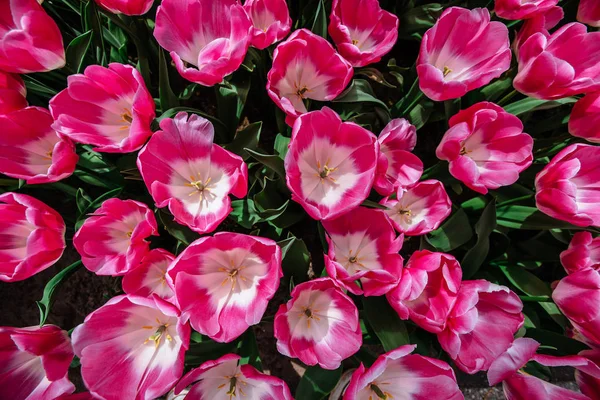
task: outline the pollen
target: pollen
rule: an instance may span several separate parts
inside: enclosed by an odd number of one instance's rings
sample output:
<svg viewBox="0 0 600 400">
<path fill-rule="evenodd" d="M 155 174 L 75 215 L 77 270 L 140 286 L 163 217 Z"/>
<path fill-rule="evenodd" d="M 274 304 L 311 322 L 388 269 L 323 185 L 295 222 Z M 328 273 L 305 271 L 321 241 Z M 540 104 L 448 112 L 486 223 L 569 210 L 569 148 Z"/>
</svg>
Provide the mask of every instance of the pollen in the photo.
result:
<svg viewBox="0 0 600 400">
<path fill-rule="evenodd" d="M 219 271 L 226 273 L 226 278 L 222 281 L 221 286 L 223 286 L 229 282 L 230 282 L 231 286 L 230 291 L 233 292 L 238 284 L 239 285 L 238 279 L 246 283 L 247 278 L 243 276 L 240 272 L 246 268 L 246 266 L 235 267 L 233 260 L 232 259 L 231 263 L 231 268 L 219 268 Z"/>
<path fill-rule="evenodd" d="M 158 327 L 155 332 L 144 341 L 143 344 L 146 344 L 152 340 L 155 344 L 155 348 L 158 348 L 160 344 L 163 337 L 169 342 L 173 340 L 167 329 L 171 325 L 167 323 L 163 324 L 157 318 Z M 155 326 L 142 326 L 143 329 L 155 329 Z"/>
<path fill-rule="evenodd" d="M 321 183 L 324 183 L 325 180 L 328 180 L 334 183 L 336 183 L 336 179 L 330 175 L 338 169 L 337 167 L 333 168 L 328 167 L 327 163 L 329 162 L 328 160 L 322 168 L 321 164 L 318 160 L 317 162 L 317 168 L 318 172 L 317 175 L 320 179 Z"/>
</svg>

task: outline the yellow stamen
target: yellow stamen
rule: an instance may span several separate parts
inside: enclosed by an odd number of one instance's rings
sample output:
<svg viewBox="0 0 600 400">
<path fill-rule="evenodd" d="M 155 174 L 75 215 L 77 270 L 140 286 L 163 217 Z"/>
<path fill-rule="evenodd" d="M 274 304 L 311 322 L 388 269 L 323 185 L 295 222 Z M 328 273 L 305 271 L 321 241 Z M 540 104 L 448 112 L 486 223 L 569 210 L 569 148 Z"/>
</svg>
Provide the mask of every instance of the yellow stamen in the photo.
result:
<svg viewBox="0 0 600 400">
<path fill-rule="evenodd" d="M 444 66 L 444 67 L 443 72 L 443 76 L 445 77 L 453 71 L 449 68 L 450 67 Z"/>
</svg>

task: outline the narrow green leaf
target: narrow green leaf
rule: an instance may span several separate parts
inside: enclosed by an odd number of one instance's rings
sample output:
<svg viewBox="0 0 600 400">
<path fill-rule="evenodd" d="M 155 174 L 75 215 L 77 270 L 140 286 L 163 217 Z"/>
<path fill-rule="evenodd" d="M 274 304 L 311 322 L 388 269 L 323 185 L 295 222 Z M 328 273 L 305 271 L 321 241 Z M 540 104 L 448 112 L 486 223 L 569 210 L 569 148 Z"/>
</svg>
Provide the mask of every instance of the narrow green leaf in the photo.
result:
<svg viewBox="0 0 600 400">
<path fill-rule="evenodd" d="M 167 232 L 176 239 L 188 245 L 201 236 L 187 227 L 180 224 L 174 221 L 174 218 L 171 214 L 164 210 L 159 210 L 158 215 L 160 221 Z"/>
<path fill-rule="evenodd" d="M 291 140 L 289 137 L 284 136 L 280 133 L 278 133 L 275 139 L 274 148 L 276 154 L 283 160 L 284 160 L 286 155 L 287 155 L 288 149 L 289 144 Z"/>
<path fill-rule="evenodd" d="M 386 210 L 389 208 L 385 206 L 376 202 L 366 199 L 361 204 L 361 206 L 378 209 Z"/>
<path fill-rule="evenodd" d="M 335 370 L 327 370 L 323 369 L 318 366 L 313 366 L 307 368 L 299 384 L 295 393 L 295 400 L 319 400 L 323 399 L 334 389 L 342 374 L 343 367 L 341 366 Z"/>
<path fill-rule="evenodd" d="M 77 207 L 80 214 L 81 215 L 87 208 L 92 201 L 90 197 L 86 194 L 83 188 L 78 188 L 77 191 L 75 198 Z"/>
<path fill-rule="evenodd" d="M 252 229 L 255 224 L 262 220 L 260 216 L 259 216 L 252 199 L 243 199 L 239 200 L 235 200 L 231 202 L 232 210 L 229 217 L 238 223 L 238 224 L 247 229 Z"/>
<path fill-rule="evenodd" d="M 286 239 L 277 243 L 281 247 L 282 253 L 282 267 L 285 277 L 292 277 L 296 284 L 308 280 L 308 272 L 310 264 L 310 254 L 303 240 L 292 236 L 291 236 Z"/>
<path fill-rule="evenodd" d="M 497 209 L 497 219 L 498 225 L 510 228 L 536 230 L 557 229 L 581 229 L 567 222 L 555 219 L 543 213 L 534 207 L 515 205 L 508 205 L 506 206 L 499 206 Z"/>
<path fill-rule="evenodd" d="M 318 3 L 316 12 L 314 20 L 310 30 L 315 34 L 324 38 L 327 39 L 327 19 L 325 7 L 323 0 L 319 0 Z"/>
<path fill-rule="evenodd" d="M 389 304 L 383 295 L 378 297 L 363 297 L 364 313 L 369 324 L 381 342 L 386 352 L 390 351 L 400 346 L 410 343 L 408 333 L 404 322 L 399 318 L 397 314 Z"/>
<path fill-rule="evenodd" d="M 245 150 L 255 159 L 259 162 L 267 167 L 272 170 L 283 179 L 285 179 L 285 170 L 283 160 L 279 156 L 273 155 L 268 155 L 260 153 L 246 147 Z"/>
<path fill-rule="evenodd" d="M 46 285 L 43 292 L 43 296 L 41 300 L 36 302 L 40 311 L 40 326 L 43 326 L 45 323 L 49 314 L 52 301 L 53 294 L 59 285 L 74 273 L 82 265 L 82 261 L 79 260 L 65 268 L 53 277 Z"/>
<path fill-rule="evenodd" d="M 369 83 L 363 79 L 354 79 L 349 87 L 332 101 L 339 103 L 372 103 L 382 107 L 384 110 L 388 111 L 387 105 L 376 97 Z"/>
<path fill-rule="evenodd" d="M 577 99 L 573 97 L 569 97 L 556 100 L 541 100 L 528 97 L 526 98 L 510 104 L 504 107 L 505 111 L 518 116 L 527 112 L 558 107 L 565 104 L 575 103 Z"/>
<path fill-rule="evenodd" d="M 66 52 L 66 60 L 67 64 L 72 71 L 79 73 L 83 70 L 85 66 L 84 61 L 85 56 L 89 48 L 92 41 L 93 32 L 94 31 L 90 30 L 72 40 L 67 47 Z"/>
<path fill-rule="evenodd" d="M 256 337 L 252 328 L 249 328 L 243 335 L 239 346 L 238 353 L 241 357 L 240 362 L 242 364 L 249 364 L 256 368 L 260 371 L 262 371 L 262 366 L 257 343 Z"/>
<path fill-rule="evenodd" d="M 179 106 L 179 101 L 177 97 L 172 90 L 170 84 L 169 76 L 168 63 L 166 59 L 165 52 L 162 48 L 159 48 L 159 92 L 160 106 L 163 111 L 171 109 Z"/>
<path fill-rule="evenodd" d="M 558 355 L 564 356 L 575 355 L 581 351 L 590 349 L 587 345 L 577 340 L 569 338 L 560 334 L 546 330 L 533 328 L 534 329 L 527 329 L 525 336 L 533 338 L 544 346 L 556 348 Z"/>
<path fill-rule="evenodd" d="M 463 209 L 459 209 L 439 228 L 428 235 L 424 236 L 426 241 L 440 251 L 447 252 L 456 249 L 469 241 L 473 237 L 473 232 L 468 218 Z"/>
<path fill-rule="evenodd" d="M 496 227 L 496 204 L 495 200 L 491 200 L 482 213 L 480 218 L 475 225 L 475 232 L 477 236 L 477 241 L 473 247 L 467 251 L 460 264 L 463 271 L 463 279 L 470 279 L 479 269 L 485 260 L 488 254 L 490 246 L 490 235 Z"/>
<path fill-rule="evenodd" d="M 262 121 L 258 121 L 247 126 L 243 129 L 236 132 L 235 136 L 232 142 L 226 146 L 226 149 L 240 156 L 246 161 L 251 155 L 243 148 L 249 148 L 253 150 L 257 150 L 262 127 Z"/>
</svg>

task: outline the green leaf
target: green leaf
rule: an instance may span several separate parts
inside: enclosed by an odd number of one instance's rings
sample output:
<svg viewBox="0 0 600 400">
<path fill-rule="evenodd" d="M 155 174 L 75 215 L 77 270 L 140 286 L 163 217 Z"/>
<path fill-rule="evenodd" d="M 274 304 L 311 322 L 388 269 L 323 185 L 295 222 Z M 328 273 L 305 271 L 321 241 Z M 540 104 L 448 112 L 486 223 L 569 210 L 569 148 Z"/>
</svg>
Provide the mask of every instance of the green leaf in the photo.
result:
<svg viewBox="0 0 600 400">
<path fill-rule="evenodd" d="M 534 329 L 527 329 L 525 336 L 533 338 L 544 346 L 556 348 L 558 355 L 562 356 L 575 355 L 581 351 L 590 349 L 587 345 L 577 340 L 569 338 L 561 334 L 541 329 L 532 328 Z"/>
<path fill-rule="evenodd" d="M 86 194 L 82 187 L 77 189 L 76 198 L 76 204 L 80 215 L 84 213 L 87 208 L 92 201 L 90 197 Z"/>
<path fill-rule="evenodd" d="M 573 97 L 569 97 L 556 100 L 541 100 L 528 97 L 526 98 L 510 104 L 504 107 L 505 111 L 518 116 L 527 112 L 533 111 L 553 108 L 558 107 L 565 104 L 575 103 L 577 99 Z"/>
<path fill-rule="evenodd" d="M 382 107 L 384 110 L 388 111 L 387 105 L 376 97 L 370 85 L 366 80 L 360 79 L 354 79 L 349 87 L 333 100 L 334 103 L 372 103 Z"/>
<path fill-rule="evenodd" d="M 416 32 L 423 32 L 433 26 L 441 14 L 444 8 L 445 7 L 438 3 L 431 3 L 416 7 L 411 7 L 401 15 L 401 20 L 399 25 L 399 29 L 402 35 L 407 36 Z"/>
<path fill-rule="evenodd" d="M 169 75 L 168 64 L 166 59 L 165 52 L 162 48 L 159 48 L 159 96 L 161 109 L 165 111 L 179 106 L 179 100 L 171 88 L 169 79 Z"/>
<path fill-rule="evenodd" d="M 257 150 L 262 127 L 262 121 L 261 121 L 250 124 L 243 129 L 238 131 L 237 132 L 232 142 L 226 146 L 226 149 L 240 156 L 246 161 L 251 155 L 243 148 L 249 148 L 253 150 Z"/>
<path fill-rule="evenodd" d="M 91 198 L 85 208 L 80 209 L 80 217 L 92 212 L 96 210 L 105 200 L 116 197 L 122 192 L 123 188 L 120 187 L 109 191 L 103 194 L 94 200 L 92 202 Z"/>
<path fill-rule="evenodd" d="M 422 128 L 426 124 L 430 117 L 434 109 L 434 103 L 430 101 L 426 101 L 416 104 L 410 111 L 408 117 L 412 125 L 413 125 L 418 129 Z"/>
<path fill-rule="evenodd" d="M 536 230 L 557 229 L 582 229 L 566 222 L 555 219 L 543 213 L 534 207 L 515 205 L 509 205 L 505 206 L 499 206 L 497 209 L 497 219 L 498 225 L 510 228 Z"/>
<path fill-rule="evenodd" d="M 404 322 L 400 319 L 395 311 L 389 304 L 384 296 L 376 297 L 363 297 L 363 306 L 366 319 L 384 347 L 385 351 L 390 351 L 400 346 L 410 343 L 408 333 Z"/>
<path fill-rule="evenodd" d="M 473 237 L 473 232 L 468 218 L 464 210 L 459 209 L 438 229 L 425 236 L 425 240 L 439 251 L 448 252 L 457 248 L 468 242 Z"/>
<path fill-rule="evenodd" d="M 285 277 L 293 277 L 294 283 L 300 283 L 308 280 L 308 272 L 310 264 L 310 254 L 306 245 L 302 239 L 299 239 L 290 234 L 290 237 L 277 243 L 281 247 L 282 253 L 282 267 Z"/>
<path fill-rule="evenodd" d="M 279 156 L 275 155 L 268 155 L 260 153 L 246 147 L 245 150 L 256 160 L 267 167 L 272 170 L 283 179 L 285 179 L 285 170 L 283 160 Z"/>
<path fill-rule="evenodd" d="M 323 369 L 318 366 L 313 366 L 307 368 L 299 384 L 295 393 L 295 400 L 319 400 L 323 399 L 334 389 L 342 374 L 343 367 L 341 366 L 335 370 L 327 370 Z"/>
<path fill-rule="evenodd" d="M 316 12 L 314 20 L 310 30 L 315 34 L 324 38 L 327 39 L 327 19 L 325 7 L 323 0 L 319 0 L 318 3 Z"/>
<path fill-rule="evenodd" d="M 376 202 L 366 199 L 361 203 L 361 206 L 378 209 L 386 210 L 389 208 L 385 206 Z"/>
<path fill-rule="evenodd" d="M 283 134 L 278 133 L 275 139 L 274 146 L 275 153 L 283 160 L 284 160 L 286 155 L 287 155 L 288 149 L 289 144 L 291 140 L 290 138 L 282 135 Z"/>
<path fill-rule="evenodd" d="M 463 271 L 463 279 L 470 279 L 479 269 L 485 260 L 488 254 L 490 246 L 490 235 L 496 227 L 496 204 L 495 200 L 491 200 L 482 213 L 480 218 L 475 225 L 475 232 L 477 236 L 477 241 L 473 247 L 467 251 L 460 264 Z"/>
<path fill-rule="evenodd" d="M 215 132 L 219 128 L 223 130 L 228 127 L 218 118 L 212 115 L 204 113 L 200 110 L 188 107 L 174 107 L 163 112 L 161 116 L 156 119 L 160 122 L 160 121 L 166 118 L 173 118 L 177 113 L 181 112 L 185 112 L 199 115 L 213 123 L 215 126 Z"/>
<path fill-rule="evenodd" d="M 256 337 L 252 328 L 249 328 L 243 335 L 239 346 L 238 353 L 241 357 L 240 364 L 249 364 L 256 368 L 260 371 L 262 371 L 262 366 L 257 343 Z"/>
<path fill-rule="evenodd" d="M 366 77 L 384 86 L 394 89 L 398 88 L 386 80 L 382 72 L 375 68 L 371 67 L 366 67 L 364 68 L 360 68 L 355 70 L 355 75 L 361 75 Z"/>
<path fill-rule="evenodd" d="M 235 200 L 231 202 L 232 211 L 228 217 L 232 219 L 238 223 L 238 224 L 247 229 L 252 229 L 255 224 L 262 220 L 260 216 L 259 216 L 252 199 L 242 199 L 240 200 Z"/>
<path fill-rule="evenodd" d="M 176 239 L 185 244 L 188 245 L 201 236 L 187 227 L 175 222 L 174 218 L 171 214 L 164 210 L 158 210 L 158 216 L 160 221 L 167 232 Z"/>
<path fill-rule="evenodd" d="M 67 64 L 72 71 L 79 73 L 84 69 L 84 59 L 92 40 L 93 32 L 94 31 L 90 30 L 72 40 L 67 47 L 66 52 L 66 60 Z"/>
<path fill-rule="evenodd" d="M 82 265 L 82 261 L 79 260 L 65 268 L 53 277 L 46 285 L 43 292 L 43 296 L 41 300 L 36 302 L 38 306 L 40 313 L 40 326 L 44 325 L 47 319 L 51 307 L 52 299 L 53 294 L 57 288 L 60 284 L 74 273 Z"/>
</svg>

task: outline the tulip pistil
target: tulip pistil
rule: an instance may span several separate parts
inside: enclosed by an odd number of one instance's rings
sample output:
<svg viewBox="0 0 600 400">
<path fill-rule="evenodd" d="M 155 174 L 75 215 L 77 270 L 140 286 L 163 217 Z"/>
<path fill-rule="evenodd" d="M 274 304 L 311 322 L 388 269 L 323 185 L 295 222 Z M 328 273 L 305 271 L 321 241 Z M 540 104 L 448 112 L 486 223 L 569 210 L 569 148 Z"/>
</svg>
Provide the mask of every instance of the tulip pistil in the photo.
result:
<svg viewBox="0 0 600 400">
<path fill-rule="evenodd" d="M 228 281 L 231 282 L 231 291 L 234 291 L 237 283 L 238 278 L 245 282 L 247 279 L 239 272 L 247 267 L 243 266 L 235 267 L 233 259 L 230 264 L 231 264 L 231 268 L 219 268 L 219 271 L 227 273 L 227 275 L 223 281 L 222 280 L 221 286 L 225 285 Z"/>
<path fill-rule="evenodd" d="M 388 393 L 383 392 L 376 384 L 372 383 L 369 386 L 369 387 L 376 395 L 379 399 L 383 400 L 387 400 L 392 398 L 392 396 Z"/>
<path fill-rule="evenodd" d="M 124 122 L 124 126 L 123 126 L 118 129 L 123 130 L 129 129 L 131 124 L 133 120 L 131 112 L 131 110 L 126 108 L 121 116 L 121 120 Z"/>
<path fill-rule="evenodd" d="M 226 394 L 231 399 L 237 397 L 238 393 L 242 396 L 246 396 L 241 386 L 242 385 L 246 385 L 247 383 L 239 378 L 240 374 L 237 374 L 233 376 L 225 376 L 224 379 L 228 380 L 229 388 Z M 224 383 L 220 385 L 217 387 L 221 389 L 226 387 L 228 383 Z"/>
<path fill-rule="evenodd" d="M 443 72 L 443 76 L 445 77 L 453 71 L 447 66 L 444 66 Z"/>
<path fill-rule="evenodd" d="M 206 198 L 208 193 L 210 193 L 210 188 L 208 187 L 210 183 L 212 178 L 208 177 L 204 183 L 201 179 L 196 179 L 194 175 L 190 175 L 190 183 L 185 183 L 185 187 L 186 186 L 194 188 L 194 190 L 187 195 L 192 196 L 199 193 L 201 203 Z"/>
<path fill-rule="evenodd" d="M 163 336 L 169 341 L 173 340 L 169 333 L 167 329 L 170 324 L 162 324 L 157 318 L 157 322 L 159 325 L 155 333 L 145 340 L 143 344 L 146 344 L 151 341 L 154 341 L 155 345 L 155 349 L 159 347 L 161 340 Z M 143 326 L 142 329 L 154 329 L 154 326 Z"/>
<path fill-rule="evenodd" d="M 310 329 L 311 320 L 319 321 L 321 319 L 315 315 L 315 312 L 318 312 L 318 310 L 311 309 L 310 306 L 308 307 L 302 307 L 302 311 L 299 316 L 305 316 L 307 320 L 307 328 Z"/>
<path fill-rule="evenodd" d="M 336 182 L 336 179 L 329 175 L 337 170 L 337 166 L 336 168 L 330 168 L 327 166 L 327 162 L 321 169 L 321 164 L 318 160 L 317 164 L 318 176 L 320 179 L 322 184 L 326 179 L 327 179 L 334 183 Z"/>
</svg>

